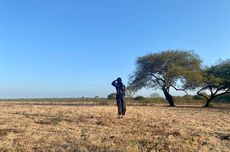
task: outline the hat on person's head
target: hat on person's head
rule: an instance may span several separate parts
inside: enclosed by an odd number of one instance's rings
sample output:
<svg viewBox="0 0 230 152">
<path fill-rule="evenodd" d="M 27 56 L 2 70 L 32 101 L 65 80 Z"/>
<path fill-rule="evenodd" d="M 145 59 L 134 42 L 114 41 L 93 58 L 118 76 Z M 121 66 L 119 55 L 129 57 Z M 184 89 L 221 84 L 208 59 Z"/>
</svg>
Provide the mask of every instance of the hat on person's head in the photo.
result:
<svg viewBox="0 0 230 152">
<path fill-rule="evenodd" d="M 122 82 L 122 80 L 119 76 L 117 79 L 118 82 Z"/>
</svg>

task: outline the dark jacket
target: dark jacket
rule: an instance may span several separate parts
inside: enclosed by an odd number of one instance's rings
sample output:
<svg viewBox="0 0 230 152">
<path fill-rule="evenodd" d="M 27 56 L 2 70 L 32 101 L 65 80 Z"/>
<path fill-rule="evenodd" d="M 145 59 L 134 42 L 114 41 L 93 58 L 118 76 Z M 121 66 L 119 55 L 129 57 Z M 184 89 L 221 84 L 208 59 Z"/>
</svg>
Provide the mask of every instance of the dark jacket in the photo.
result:
<svg viewBox="0 0 230 152">
<path fill-rule="evenodd" d="M 116 80 L 112 82 L 112 84 L 116 89 L 117 92 L 116 96 L 119 97 L 124 97 L 125 96 L 125 92 L 126 88 L 124 84 L 122 83 L 120 83 L 116 82 Z"/>
</svg>

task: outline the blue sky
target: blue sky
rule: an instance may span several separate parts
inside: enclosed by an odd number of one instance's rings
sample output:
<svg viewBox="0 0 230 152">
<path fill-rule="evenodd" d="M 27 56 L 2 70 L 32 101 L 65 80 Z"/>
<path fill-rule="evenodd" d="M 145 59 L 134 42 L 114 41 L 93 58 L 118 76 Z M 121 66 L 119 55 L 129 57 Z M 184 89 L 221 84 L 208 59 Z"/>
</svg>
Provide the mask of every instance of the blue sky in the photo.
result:
<svg viewBox="0 0 230 152">
<path fill-rule="evenodd" d="M 169 49 L 179 49 L 194 50 L 202 59 L 204 64 L 209 65 L 213 64 L 220 58 L 225 59 L 230 57 L 230 0 L 110 0 L 41 0 L 37 1 L 29 0 L 0 0 L 0 98 L 20 98 L 43 97 L 91 97 L 98 96 L 105 97 L 110 93 L 115 91 L 110 82 L 119 76 L 127 83 L 128 75 L 135 70 L 135 61 L 137 57 L 147 54 Z M 150 91 L 143 90 L 138 94 L 149 95 Z"/>
</svg>

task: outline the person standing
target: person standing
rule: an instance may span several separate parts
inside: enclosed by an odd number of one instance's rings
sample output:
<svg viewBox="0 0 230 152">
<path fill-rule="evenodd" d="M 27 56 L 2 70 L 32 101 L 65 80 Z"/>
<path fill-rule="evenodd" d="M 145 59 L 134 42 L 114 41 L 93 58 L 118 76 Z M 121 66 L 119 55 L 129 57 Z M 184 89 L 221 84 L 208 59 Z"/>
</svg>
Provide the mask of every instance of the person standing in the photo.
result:
<svg viewBox="0 0 230 152">
<path fill-rule="evenodd" d="M 126 111 L 126 106 L 124 98 L 125 94 L 126 87 L 125 86 L 122 82 L 122 80 L 120 77 L 118 78 L 112 82 L 112 84 L 116 89 L 116 98 L 118 110 L 118 117 L 121 118 L 125 115 Z"/>
</svg>

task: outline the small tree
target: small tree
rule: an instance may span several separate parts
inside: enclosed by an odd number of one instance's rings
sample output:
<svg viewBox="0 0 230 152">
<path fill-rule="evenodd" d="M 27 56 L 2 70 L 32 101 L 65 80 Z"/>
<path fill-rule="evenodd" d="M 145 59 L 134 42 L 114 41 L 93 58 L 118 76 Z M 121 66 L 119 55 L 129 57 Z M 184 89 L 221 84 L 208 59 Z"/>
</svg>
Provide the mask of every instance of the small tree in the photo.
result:
<svg viewBox="0 0 230 152">
<path fill-rule="evenodd" d="M 131 90 L 133 89 L 129 86 L 127 86 L 126 91 L 126 97 L 134 97 L 134 96 L 136 92 L 137 91 Z"/>
<path fill-rule="evenodd" d="M 163 91 L 164 95 L 170 106 L 175 106 L 173 98 L 170 94 L 170 88 L 173 88 L 178 91 L 178 90 L 185 91 L 187 89 L 193 89 L 190 84 L 190 80 L 196 79 L 200 74 L 200 65 L 201 61 L 197 55 L 190 51 L 176 50 L 169 50 L 158 53 L 150 54 L 138 58 L 136 64 L 136 71 L 130 76 L 129 81 L 129 85 L 134 91 L 141 89 L 142 87 L 160 89 Z"/>
<path fill-rule="evenodd" d="M 108 99 L 116 99 L 116 93 L 112 93 L 108 95 Z"/>
<path fill-rule="evenodd" d="M 224 61 L 219 61 L 216 65 L 203 69 L 203 71 L 202 76 L 203 76 L 201 84 L 201 88 L 197 93 L 198 95 L 204 97 L 206 100 L 206 104 L 203 106 L 207 107 L 211 104 L 210 103 L 214 98 L 230 93 L 230 60 L 226 60 Z M 211 95 L 207 95 L 205 91 L 209 91 Z"/>
</svg>

